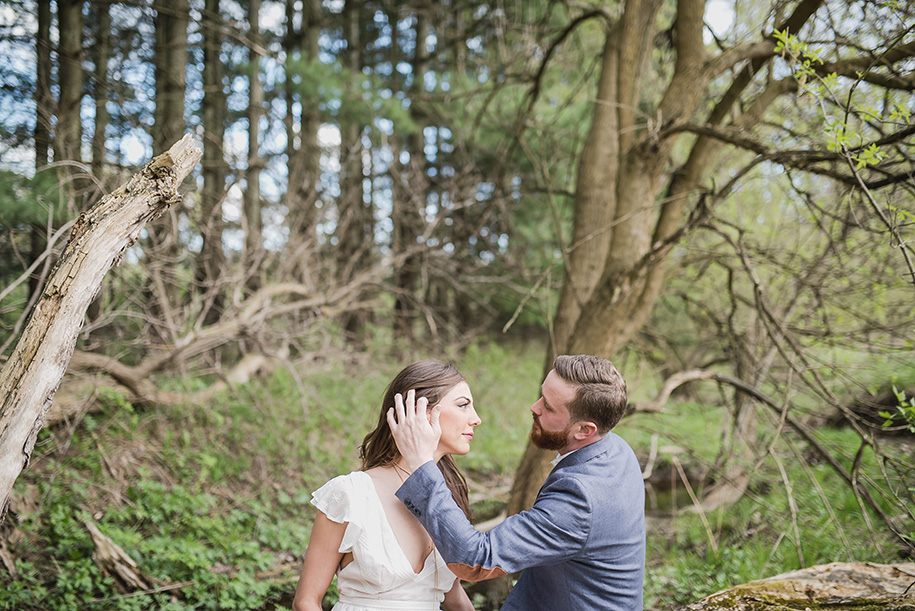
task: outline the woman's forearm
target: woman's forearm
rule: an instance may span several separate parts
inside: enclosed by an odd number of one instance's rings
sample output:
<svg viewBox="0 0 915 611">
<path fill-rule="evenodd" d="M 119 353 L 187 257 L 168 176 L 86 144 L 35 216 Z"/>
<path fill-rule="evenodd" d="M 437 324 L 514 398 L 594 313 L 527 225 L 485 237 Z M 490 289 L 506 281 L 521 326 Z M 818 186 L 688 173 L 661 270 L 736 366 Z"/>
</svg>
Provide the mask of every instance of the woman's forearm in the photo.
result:
<svg viewBox="0 0 915 611">
<path fill-rule="evenodd" d="M 447 592 L 442 603 L 442 607 L 443 611 L 475 611 L 471 601 L 462 586 L 460 580 L 456 579 L 451 590 Z"/>
</svg>

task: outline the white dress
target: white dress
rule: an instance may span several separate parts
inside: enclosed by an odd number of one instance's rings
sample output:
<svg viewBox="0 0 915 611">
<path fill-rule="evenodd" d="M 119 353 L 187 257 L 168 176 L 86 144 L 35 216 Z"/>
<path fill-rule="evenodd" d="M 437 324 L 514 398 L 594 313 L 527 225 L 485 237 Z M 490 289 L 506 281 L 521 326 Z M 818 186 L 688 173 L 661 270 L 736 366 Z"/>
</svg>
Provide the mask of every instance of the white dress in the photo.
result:
<svg viewBox="0 0 915 611">
<path fill-rule="evenodd" d="M 389 523 L 371 477 L 364 472 L 359 471 L 334 478 L 312 494 L 311 502 L 331 520 L 338 523 L 348 523 L 338 551 L 342 553 L 352 552 L 355 559 L 342 569 L 337 570 L 337 586 L 340 596 L 332 611 L 439 611 L 444 596 L 453 586 L 456 578 L 439 554 L 433 550 L 426 559 L 420 572 L 416 574 L 401 548 Z"/>
</svg>

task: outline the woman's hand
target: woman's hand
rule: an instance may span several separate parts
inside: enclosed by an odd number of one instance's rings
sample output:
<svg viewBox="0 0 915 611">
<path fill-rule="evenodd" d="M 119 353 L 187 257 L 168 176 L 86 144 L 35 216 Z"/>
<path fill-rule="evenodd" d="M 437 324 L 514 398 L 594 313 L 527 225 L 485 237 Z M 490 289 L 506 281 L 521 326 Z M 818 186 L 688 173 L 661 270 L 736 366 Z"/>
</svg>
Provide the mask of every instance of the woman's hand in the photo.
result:
<svg viewBox="0 0 915 611">
<path fill-rule="evenodd" d="M 410 389 L 405 398 L 399 393 L 395 395 L 395 406 L 387 411 L 387 420 L 398 449 L 411 472 L 427 462 L 434 460 L 434 454 L 441 436 L 441 428 L 439 422 L 441 405 L 434 406 L 427 417 L 427 400 L 424 396 L 416 400 L 415 391 Z"/>
</svg>

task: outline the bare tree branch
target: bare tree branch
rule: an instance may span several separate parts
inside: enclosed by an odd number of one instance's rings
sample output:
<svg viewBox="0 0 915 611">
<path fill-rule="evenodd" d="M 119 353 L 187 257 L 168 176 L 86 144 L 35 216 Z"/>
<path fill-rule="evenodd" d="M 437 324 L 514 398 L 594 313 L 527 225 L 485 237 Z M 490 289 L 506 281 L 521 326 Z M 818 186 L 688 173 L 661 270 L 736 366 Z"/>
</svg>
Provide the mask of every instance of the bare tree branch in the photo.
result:
<svg viewBox="0 0 915 611">
<path fill-rule="evenodd" d="M 188 135 L 172 147 L 168 152 L 153 159 L 125 185 L 101 200 L 90 210 L 82 214 L 74 225 L 69 242 L 47 284 L 16 347 L 0 373 L 0 520 L 5 516 L 12 487 L 22 470 L 27 467 L 39 432 L 44 425 L 44 418 L 69 362 L 88 307 L 96 296 L 106 273 L 118 262 L 127 248 L 135 242 L 144 226 L 180 199 L 177 189 L 199 160 L 202 151 L 192 145 L 192 138 Z"/>
</svg>

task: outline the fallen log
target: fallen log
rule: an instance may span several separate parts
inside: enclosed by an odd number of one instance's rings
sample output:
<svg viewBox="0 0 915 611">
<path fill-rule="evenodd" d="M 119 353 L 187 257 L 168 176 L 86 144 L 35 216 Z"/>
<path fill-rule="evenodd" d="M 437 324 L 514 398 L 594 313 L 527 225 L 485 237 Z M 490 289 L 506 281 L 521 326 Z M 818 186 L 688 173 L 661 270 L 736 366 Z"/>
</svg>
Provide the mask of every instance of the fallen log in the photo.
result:
<svg viewBox="0 0 915 611">
<path fill-rule="evenodd" d="M 879 564 L 866 562 L 852 563 L 837 562 L 803 569 L 733 587 L 681 608 L 681 611 L 804 611 L 809 609 L 845 611 L 914 611 L 915 605 L 915 563 Z"/>
<path fill-rule="evenodd" d="M 13 485 L 21 472 L 27 467 L 39 432 L 45 424 L 45 417 L 69 363 L 88 308 L 99 292 L 103 278 L 137 239 L 144 226 L 158 217 L 180 198 L 178 188 L 200 159 L 202 153 L 188 134 L 167 152 L 156 157 L 119 189 L 101 199 L 94 207 L 80 215 L 73 227 L 69 241 L 47 283 L 14 350 L 0 372 L 0 522 L 5 517 Z"/>
</svg>

